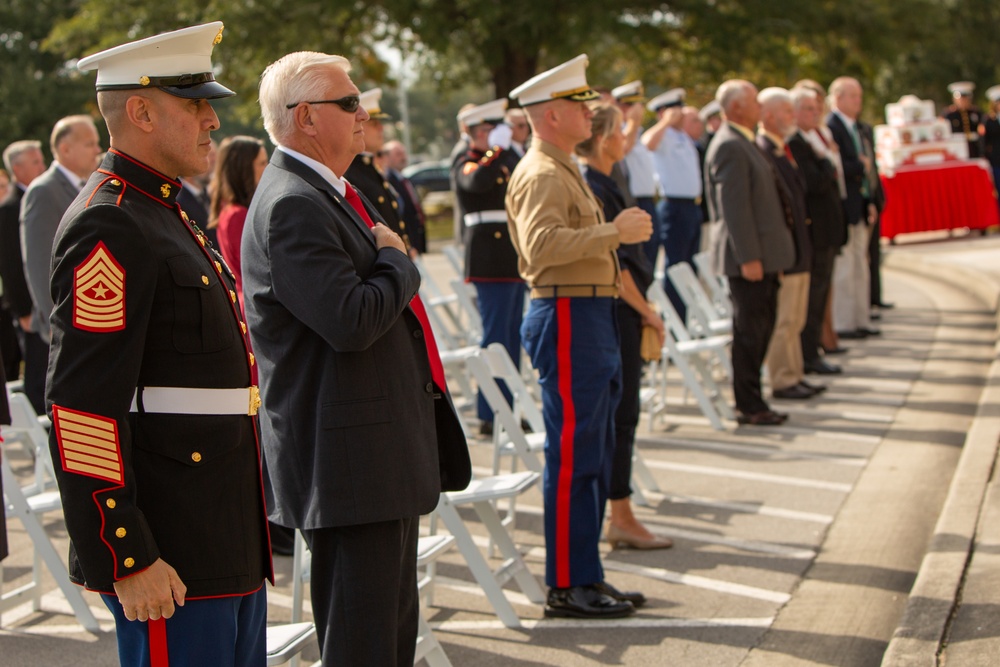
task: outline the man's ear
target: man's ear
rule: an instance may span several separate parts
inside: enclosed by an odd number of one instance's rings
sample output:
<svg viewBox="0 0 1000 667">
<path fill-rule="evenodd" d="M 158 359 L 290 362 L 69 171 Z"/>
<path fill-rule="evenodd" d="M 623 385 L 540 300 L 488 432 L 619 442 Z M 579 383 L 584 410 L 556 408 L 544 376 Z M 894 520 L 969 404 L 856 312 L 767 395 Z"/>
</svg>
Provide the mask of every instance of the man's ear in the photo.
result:
<svg viewBox="0 0 1000 667">
<path fill-rule="evenodd" d="M 312 109 L 312 105 L 306 104 L 300 104 L 293 109 L 293 117 L 295 126 L 304 133 L 310 136 L 314 136 L 318 133 L 313 120 Z"/>
<path fill-rule="evenodd" d="M 153 131 L 155 111 L 152 99 L 141 95 L 133 95 L 126 100 L 125 108 L 125 112 L 128 122 L 136 127 L 142 132 L 149 133 Z"/>
</svg>

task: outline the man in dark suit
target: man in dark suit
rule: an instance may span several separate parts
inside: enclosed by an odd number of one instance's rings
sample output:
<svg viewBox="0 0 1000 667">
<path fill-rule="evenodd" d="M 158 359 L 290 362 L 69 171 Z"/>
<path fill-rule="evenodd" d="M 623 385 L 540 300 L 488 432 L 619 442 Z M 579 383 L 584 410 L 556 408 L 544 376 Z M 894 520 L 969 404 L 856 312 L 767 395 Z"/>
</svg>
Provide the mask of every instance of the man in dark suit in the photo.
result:
<svg viewBox="0 0 1000 667">
<path fill-rule="evenodd" d="M 283 57 L 265 69 L 259 90 L 264 127 L 277 147 L 254 195 L 243 239 L 244 291 L 253 348 L 259 359 L 263 402 L 262 441 L 270 482 L 270 518 L 277 524 L 301 529 L 312 552 L 312 599 L 323 665 L 377 665 L 408 667 L 413 664 L 418 618 L 416 551 L 419 516 L 435 509 L 442 490 L 464 488 L 472 475 L 465 438 L 448 394 L 436 345 L 417 292 L 420 277 L 400 237 L 383 223 L 374 206 L 341 177 L 364 147 L 367 113 L 348 74 L 350 63 L 342 57 L 300 51 Z M 296 73 L 309 83 L 290 91 Z"/>
<path fill-rule="evenodd" d="M 775 181 L 774 171 L 754 143 L 754 131 L 760 117 L 756 86 L 744 80 L 728 80 L 721 85 L 716 94 L 726 118 L 708 148 L 705 167 L 705 185 L 712 222 L 711 253 L 716 272 L 728 276 L 734 306 L 732 355 L 734 392 L 739 423 L 774 426 L 783 423 L 788 416 L 771 410 L 762 396 L 760 374 L 775 323 L 779 273 L 791 267 L 795 259 L 795 250 Z"/>
<path fill-rule="evenodd" d="M 756 143 L 773 167 L 787 225 L 792 232 L 796 251 L 795 263 L 781 274 L 775 325 L 766 358 L 773 396 L 780 399 L 808 399 L 823 391 L 825 387 L 809 384 L 804 377 L 804 367 L 800 336 L 806 320 L 812 256 L 812 249 L 806 207 L 804 181 L 785 139 L 795 128 L 795 115 L 791 97 L 786 89 L 774 87 L 764 89 L 758 97 L 761 107 L 761 121 Z"/>
<path fill-rule="evenodd" d="M 53 240 L 61 218 L 97 166 L 97 159 L 102 151 L 98 133 L 92 117 L 84 115 L 63 117 L 55 124 L 50 137 L 50 145 L 54 159 L 48 170 L 32 182 L 25 193 L 21 205 L 20 228 L 21 251 L 23 256 L 25 275 L 34 306 L 33 329 L 38 332 L 38 337 L 26 336 L 25 355 L 25 393 L 39 414 L 44 412 L 45 378 L 50 338 L 49 318 L 53 308 L 49 287 L 49 270 L 51 262 Z"/>
<path fill-rule="evenodd" d="M 19 336 L 11 335 L 0 342 L 6 377 L 14 380 L 20 378 L 20 364 L 25 336 L 39 337 L 32 323 L 33 304 L 25 275 L 20 243 L 20 208 L 24 193 L 30 184 L 46 170 L 40 142 L 31 140 L 13 142 L 3 152 L 4 164 L 12 179 L 9 193 L 0 205 L 0 278 L 3 284 L 3 308 L 14 320 L 9 324 L 12 328 L 16 320 Z M 41 341 L 33 341 L 33 347 L 37 347 Z M 22 340 L 19 348 L 18 337 Z M 1 326 L 8 326 L 7 321 Z"/>
<path fill-rule="evenodd" d="M 805 183 L 807 215 L 810 221 L 809 230 L 813 251 L 811 267 L 806 323 L 801 335 L 803 357 L 805 370 L 812 373 L 831 374 L 840 371 L 840 367 L 825 361 L 820 353 L 822 326 L 831 284 L 835 257 L 846 240 L 846 228 L 840 196 L 836 166 L 828 159 L 819 155 L 804 133 L 809 133 L 817 128 L 821 119 L 822 105 L 815 92 L 807 88 L 794 88 L 791 93 L 796 112 L 797 131 L 787 142 Z"/>
<path fill-rule="evenodd" d="M 408 163 L 408 156 L 405 146 L 399 141 L 394 140 L 385 144 L 383 148 L 386 178 L 397 195 L 401 220 L 408 232 L 412 245 L 412 249 L 419 253 L 426 253 L 426 234 L 425 217 L 418 193 L 410 181 L 401 173 Z"/>
<path fill-rule="evenodd" d="M 845 177 L 846 197 L 843 203 L 848 233 L 847 241 L 835 262 L 833 282 L 833 325 L 840 338 L 857 339 L 881 333 L 870 325 L 870 286 L 869 245 L 871 226 L 877 213 L 873 200 L 873 176 L 874 162 L 864 149 L 858 120 L 862 107 L 863 95 L 861 86 L 857 80 L 850 77 L 840 77 L 831 84 L 829 97 L 832 110 L 826 121 L 840 152 Z"/>
</svg>

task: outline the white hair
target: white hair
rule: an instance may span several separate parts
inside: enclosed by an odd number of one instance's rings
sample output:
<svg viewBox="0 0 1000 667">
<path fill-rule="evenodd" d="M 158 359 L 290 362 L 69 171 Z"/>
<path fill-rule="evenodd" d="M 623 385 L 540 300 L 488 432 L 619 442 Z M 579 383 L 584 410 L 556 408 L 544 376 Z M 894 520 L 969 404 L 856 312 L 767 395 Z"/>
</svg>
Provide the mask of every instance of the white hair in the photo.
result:
<svg viewBox="0 0 1000 667">
<path fill-rule="evenodd" d="M 738 79 L 732 79 L 726 81 L 719 86 L 715 98 L 724 112 L 729 112 L 736 103 L 742 101 L 752 94 L 754 88 L 749 81 Z"/>
<path fill-rule="evenodd" d="M 2 155 L 3 164 L 8 172 L 13 176 L 13 166 L 19 161 L 22 156 L 30 151 L 41 151 L 41 142 L 36 140 L 20 140 L 12 143 L 5 148 Z"/>
<path fill-rule="evenodd" d="M 273 143 L 282 146 L 294 134 L 294 115 L 287 105 L 316 99 L 325 94 L 327 83 L 324 73 L 328 68 L 337 67 L 349 73 L 351 67 L 350 62 L 342 56 L 303 51 L 288 54 L 268 66 L 262 74 L 259 89 L 259 99 L 264 127 Z"/>
<path fill-rule="evenodd" d="M 819 97 L 815 90 L 802 86 L 798 86 L 789 91 L 789 94 L 792 102 L 796 110 L 800 108 L 803 102 L 803 101 L 810 100 L 819 102 Z"/>
<path fill-rule="evenodd" d="M 786 89 L 778 87 L 768 87 L 759 92 L 757 96 L 757 101 L 764 107 L 770 108 L 779 104 L 792 104 L 792 97 Z"/>
</svg>

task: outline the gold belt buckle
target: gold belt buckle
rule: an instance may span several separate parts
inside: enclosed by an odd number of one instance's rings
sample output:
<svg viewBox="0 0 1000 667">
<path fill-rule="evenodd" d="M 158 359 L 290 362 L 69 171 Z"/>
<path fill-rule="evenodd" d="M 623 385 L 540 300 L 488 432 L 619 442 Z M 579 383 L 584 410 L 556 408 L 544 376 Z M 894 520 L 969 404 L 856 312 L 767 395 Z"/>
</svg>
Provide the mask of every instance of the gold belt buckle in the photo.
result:
<svg viewBox="0 0 1000 667">
<path fill-rule="evenodd" d="M 252 385 L 249 389 L 249 403 L 248 416 L 256 416 L 262 403 L 258 386 Z"/>
</svg>

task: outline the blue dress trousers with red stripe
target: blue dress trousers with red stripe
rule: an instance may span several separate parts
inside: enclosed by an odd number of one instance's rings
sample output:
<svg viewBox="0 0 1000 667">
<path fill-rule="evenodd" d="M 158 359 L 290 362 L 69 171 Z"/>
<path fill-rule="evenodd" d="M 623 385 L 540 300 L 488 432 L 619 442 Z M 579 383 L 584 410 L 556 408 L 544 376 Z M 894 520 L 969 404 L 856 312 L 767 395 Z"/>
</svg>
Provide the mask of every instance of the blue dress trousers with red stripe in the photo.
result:
<svg viewBox="0 0 1000 667">
<path fill-rule="evenodd" d="M 546 548 L 546 582 L 547 586 L 561 588 L 594 584 L 604 580 L 598 545 L 610 481 L 611 463 L 615 447 L 614 415 L 621 396 L 621 362 L 615 298 L 556 298 L 532 299 L 521 329 L 522 341 L 540 377 L 546 433 L 545 452 L 546 465 L 543 483 Z"/>
</svg>

